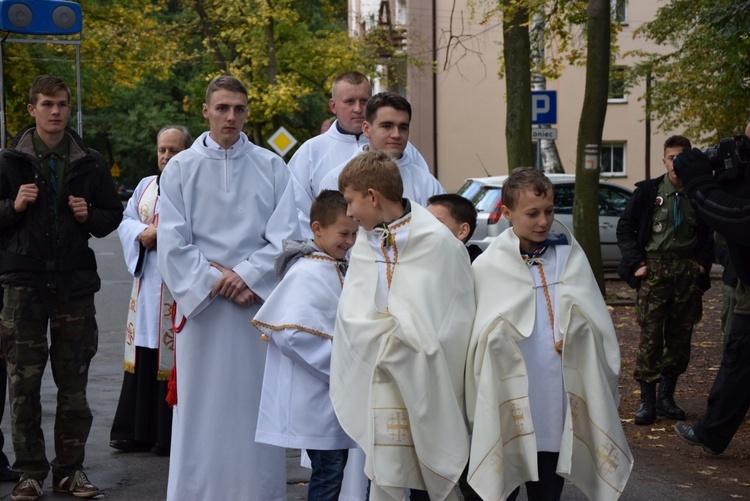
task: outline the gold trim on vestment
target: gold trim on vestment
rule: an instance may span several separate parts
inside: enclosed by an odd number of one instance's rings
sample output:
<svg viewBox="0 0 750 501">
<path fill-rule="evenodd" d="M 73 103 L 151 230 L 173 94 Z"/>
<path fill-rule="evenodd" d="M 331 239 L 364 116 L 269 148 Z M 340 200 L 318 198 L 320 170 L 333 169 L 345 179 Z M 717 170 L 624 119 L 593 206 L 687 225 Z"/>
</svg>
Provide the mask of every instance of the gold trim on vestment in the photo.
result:
<svg viewBox="0 0 750 501">
<path fill-rule="evenodd" d="M 339 269 L 339 264 L 346 264 L 346 261 L 341 261 L 327 255 L 315 254 L 309 254 L 303 257 L 307 258 L 333 262 L 335 270 L 339 279 L 340 285 L 343 290 L 343 275 L 340 268 Z"/>
<path fill-rule="evenodd" d="M 573 417 L 573 436 L 577 439 L 587 448 L 592 459 L 596 466 L 596 472 L 603 482 L 620 494 L 622 491 L 610 483 L 605 476 L 607 472 L 602 471 L 605 465 L 610 467 L 609 475 L 617 477 L 616 471 L 620 466 L 620 461 L 630 463 L 627 453 L 617 444 L 615 440 L 592 420 L 588 412 L 588 407 L 585 401 L 580 397 L 570 392 L 567 392 L 570 400 L 571 409 L 571 413 Z M 586 420 L 606 438 L 606 441 L 596 441 L 593 435 L 589 433 L 589 437 L 582 437 L 580 433 L 576 433 L 576 424 L 582 421 L 574 418 L 580 414 L 579 406 L 583 406 Z M 609 444 L 611 447 L 608 454 L 603 453 L 601 448 Z M 612 453 L 619 450 L 619 456 L 613 458 Z M 594 445 L 597 449 L 592 451 L 589 445 Z M 580 424 L 577 431 L 582 431 Z"/>
<path fill-rule="evenodd" d="M 287 329 L 292 329 L 305 332 L 327 339 L 333 339 L 333 336 L 320 331 L 295 324 L 287 324 L 276 326 L 264 323 L 254 319 L 250 322 L 261 332 L 261 340 L 268 341 L 269 335 L 261 329 L 265 328 L 274 331 L 281 331 Z"/>
</svg>

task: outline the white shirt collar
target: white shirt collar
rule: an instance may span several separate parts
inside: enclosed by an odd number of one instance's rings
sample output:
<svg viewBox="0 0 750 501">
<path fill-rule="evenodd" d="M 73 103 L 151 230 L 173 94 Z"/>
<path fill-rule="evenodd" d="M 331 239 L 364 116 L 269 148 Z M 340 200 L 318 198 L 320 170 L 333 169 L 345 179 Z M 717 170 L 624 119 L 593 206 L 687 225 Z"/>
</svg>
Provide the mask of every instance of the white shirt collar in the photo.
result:
<svg viewBox="0 0 750 501">
<path fill-rule="evenodd" d="M 223 150 L 224 148 L 212 139 L 209 132 L 206 136 L 205 141 L 205 146 L 210 149 L 218 149 Z M 230 148 L 227 148 L 231 150 L 237 146 L 244 144 L 243 143 L 243 137 L 241 133 L 238 139 Z"/>
</svg>

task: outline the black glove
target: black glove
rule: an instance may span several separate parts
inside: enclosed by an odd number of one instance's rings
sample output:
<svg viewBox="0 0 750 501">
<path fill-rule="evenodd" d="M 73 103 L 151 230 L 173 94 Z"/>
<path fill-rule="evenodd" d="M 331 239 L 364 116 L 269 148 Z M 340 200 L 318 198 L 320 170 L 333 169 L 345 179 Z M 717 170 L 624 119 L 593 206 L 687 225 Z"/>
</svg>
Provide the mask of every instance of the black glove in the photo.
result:
<svg viewBox="0 0 750 501">
<path fill-rule="evenodd" d="M 698 179 L 704 177 L 713 178 L 713 173 L 712 166 L 708 157 L 700 149 L 694 148 L 692 150 L 684 149 L 683 152 L 675 157 L 673 163 L 675 173 L 681 179 L 684 184 L 689 184 Z"/>
</svg>

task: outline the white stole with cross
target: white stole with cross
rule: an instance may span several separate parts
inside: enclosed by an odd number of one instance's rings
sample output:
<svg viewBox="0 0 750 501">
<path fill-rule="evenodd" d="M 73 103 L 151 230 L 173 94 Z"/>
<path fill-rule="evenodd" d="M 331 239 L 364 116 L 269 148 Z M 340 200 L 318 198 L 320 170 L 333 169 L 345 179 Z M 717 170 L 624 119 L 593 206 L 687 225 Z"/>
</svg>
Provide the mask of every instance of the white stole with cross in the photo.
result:
<svg viewBox="0 0 750 501">
<path fill-rule="evenodd" d="M 483 499 L 504 499 L 520 484 L 537 479 L 537 446 L 529 407 L 527 368 L 517 343 L 534 329 L 536 307 L 534 281 L 519 252 L 519 240 L 509 228 L 493 242 L 473 264 L 477 310 L 466 366 L 466 396 L 467 414 L 473 425 L 473 432 L 468 475 L 469 483 Z M 619 347 L 611 318 L 581 246 L 573 239 L 568 253 L 558 246 L 556 276 L 547 280 L 558 282 L 555 320 L 563 337 L 563 380 L 568 403 L 556 472 L 580 488 L 589 499 L 616 500 L 621 495 L 633 466 L 633 460 L 618 414 L 618 381 L 620 366 Z"/>
<path fill-rule="evenodd" d="M 174 362 L 174 336 L 171 317 L 174 301 L 167 287 L 160 283 L 160 291 L 159 304 L 161 305 L 159 318 L 155 320 L 159 335 L 158 352 L 159 365 L 157 379 L 161 381 L 167 381 Z M 144 276 L 136 272 L 130 297 L 126 327 L 126 335 L 124 361 L 124 368 L 126 372 L 135 373 L 136 353 L 135 335 L 138 300 Z M 155 210 L 158 197 L 158 185 L 156 175 L 149 182 L 138 199 L 137 206 L 138 217 L 143 224 L 158 224 L 158 215 Z M 148 252 L 145 248 L 140 247 L 140 254 Z M 150 275 L 147 279 L 161 279 L 157 276 Z"/>
</svg>

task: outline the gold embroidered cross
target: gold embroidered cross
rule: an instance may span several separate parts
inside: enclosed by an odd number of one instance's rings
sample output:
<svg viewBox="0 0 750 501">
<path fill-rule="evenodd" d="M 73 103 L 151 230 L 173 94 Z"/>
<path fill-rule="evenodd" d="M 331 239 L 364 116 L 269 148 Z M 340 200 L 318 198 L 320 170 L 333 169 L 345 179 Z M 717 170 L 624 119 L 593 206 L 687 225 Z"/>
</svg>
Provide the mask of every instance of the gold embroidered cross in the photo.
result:
<svg viewBox="0 0 750 501">
<path fill-rule="evenodd" d="M 391 439 L 398 442 L 402 442 L 406 441 L 409 430 L 408 414 L 404 411 L 396 411 L 389 416 L 387 422 L 386 427 Z"/>
</svg>

